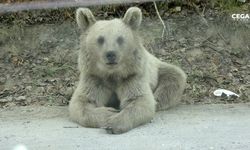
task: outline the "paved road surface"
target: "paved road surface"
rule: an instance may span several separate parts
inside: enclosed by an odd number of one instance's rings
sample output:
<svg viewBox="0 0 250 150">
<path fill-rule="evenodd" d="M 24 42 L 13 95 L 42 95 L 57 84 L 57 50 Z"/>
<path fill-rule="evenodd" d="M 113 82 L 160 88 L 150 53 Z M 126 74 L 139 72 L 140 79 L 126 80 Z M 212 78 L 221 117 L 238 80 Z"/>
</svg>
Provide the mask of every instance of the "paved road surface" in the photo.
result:
<svg viewBox="0 0 250 150">
<path fill-rule="evenodd" d="M 76 124 L 69 121 L 67 117 L 67 107 L 44 107 L 38 106 L 20 107 L 12 108 L 8 110 L 4 109 L 0 109 L 0 150 L 7 150 L 81 150 L 134 150 L 159 150 L 207 150 L 225 150 L 233 149 L 236 150 L 250 150 L 250 104 L 237 104 L 231 105 L 184 105 L 168 111 L 157 113 L 152 123 L 142 126 L 122 135 L 109 135 L 102 129 L 97 129 L 83 128 Z M 26 149 L 21 146 L 17 148 L 18 143 L 26 146 Z"/>
</svg>

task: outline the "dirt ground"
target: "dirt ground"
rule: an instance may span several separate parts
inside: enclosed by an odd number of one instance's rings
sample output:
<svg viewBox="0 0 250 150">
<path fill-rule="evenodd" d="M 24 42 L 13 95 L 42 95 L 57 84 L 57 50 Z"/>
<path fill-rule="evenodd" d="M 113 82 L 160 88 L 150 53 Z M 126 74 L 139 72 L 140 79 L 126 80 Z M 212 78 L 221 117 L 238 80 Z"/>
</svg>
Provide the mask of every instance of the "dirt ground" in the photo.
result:
<svg viewBox="0 0 250 150">
<path fill-rule="evenodd" d="M 232 20 L 231 15 L 219 15 L 212 11 L 207 11 L 205 15 L 205 21 L 196 13 L 183 10 L 181 13 L 173 14 L 163 18 L 166 24 L 169 28 L 170 34 L 163 39 L 161 38 L 162 26 L 158 18 L 144 18 L 143 24 L 140 33 L 148 50 L 162 60 L 168 62 L 181 66 L 188 75 L 188 83 L 183 98 L 183 103 L 188 104 L 200 103 L 204 104 L 217 103 L 227 103 L 250 102 L 250 21 Z M 3 108 L 18 105 L 24 106 L 32 104 L 45 105 L 67 105 L 73 91 L 78 81 L 77 58 L 77 53 L 79 48 L 79 44 L 78 38 L 80 34 L 75 22 L 69 21 L 61 23 L 30 25 L 15 24 L 13 25 L 0 24 L 0 107 Z M 212 92 L 218 88 L 222 88 L 230 90 L 240 95 L 240 98 L 232 97 L 215 97 Z"/>
</svg>

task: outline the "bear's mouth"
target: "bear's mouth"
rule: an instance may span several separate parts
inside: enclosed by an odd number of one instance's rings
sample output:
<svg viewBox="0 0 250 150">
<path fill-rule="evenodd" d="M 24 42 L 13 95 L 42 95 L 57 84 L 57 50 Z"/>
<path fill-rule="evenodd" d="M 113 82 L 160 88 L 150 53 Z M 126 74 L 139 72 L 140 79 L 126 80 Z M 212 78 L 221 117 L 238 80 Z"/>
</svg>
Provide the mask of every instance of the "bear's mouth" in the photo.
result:
<svg viewBox="0 0 250 150">
<path fill-rule="evenodd" d="M 108 64 L 106 65 L 113 66 L 119 64 L 116 62 L 109 62 L 105 64 Z"/>
</svg>

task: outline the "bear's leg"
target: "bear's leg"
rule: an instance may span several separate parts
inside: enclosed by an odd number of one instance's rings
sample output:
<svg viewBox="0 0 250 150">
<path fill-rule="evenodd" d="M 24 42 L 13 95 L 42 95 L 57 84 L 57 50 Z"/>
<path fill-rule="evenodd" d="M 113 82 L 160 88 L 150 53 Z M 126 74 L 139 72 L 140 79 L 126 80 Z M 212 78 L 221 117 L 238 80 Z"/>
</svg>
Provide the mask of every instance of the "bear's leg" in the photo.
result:
<svg viewBox="0 0 250 150">
<path fill-rule="evenodd" d="M 77 92 L 75 92 L 70 102 L 69 107 L 70 118 L 74 121 L 85 127 L 89 127 L 96 128 L 105 127 L 107 121 L 110 116 L 117 114 L 117 110 L 113 108 L 109 107 L 97 107 L 94 105 L 88 102 L 88 100 L 83 96 Z"/>
<path fill-rule="evenodd" d="M 176 66 L 164 63 L 160 65 L 158 75 L 158 84 L 156 89 L 154 93 L 154 97 L 157 103 L 157 111 L 164 110 L 165 110 L 180 103 L 180 99 L 185 87 L 186 81 L 186 76 L 184 72 L 179 68 Z"/>
<path fill-rule="evenodd" d="M 122 109 L 118 114 L 111 116 L 107 122 L 106 131 L 111 134 L 120 134 L 128 131 L 140 125 L 147 123 L 151 121 L 154 115 L 155 111 L 155 101 L 154 101 L 152 93 L 151 94 L 143 96 L 141 96 L 137 98 L 132 100 L 133 101 L 128 102 L 127 106 Z"/>
</svg>

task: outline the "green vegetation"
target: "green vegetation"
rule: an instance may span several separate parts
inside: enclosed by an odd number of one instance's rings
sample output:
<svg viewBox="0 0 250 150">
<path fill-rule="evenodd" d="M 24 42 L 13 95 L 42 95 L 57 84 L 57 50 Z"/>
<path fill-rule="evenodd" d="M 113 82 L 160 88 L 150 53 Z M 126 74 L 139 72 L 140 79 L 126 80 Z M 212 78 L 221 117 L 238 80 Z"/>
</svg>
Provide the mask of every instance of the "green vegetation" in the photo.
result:
<svg viewBox="0 0 250 150">
<path fill-rule="evenodd" d="M 248 2 L 242 3 L 244 2 L 240 2 L 237 0 L 213 0 L 213 2 L 215 5 L 216 6 L 220 8 L 225 11 L 229 12 L 238 11 L 246 11 L 250 9 L 249 6 L 249 2 L 247 3 Z"/>
<path fill-rule="evenodd" d="M 204 7 L 207 11 L 207 9 L 215 9 L 220 11 L 229 13 L 234 12 L 241 13 L 250 11 L 250 5 L 249 1 L 244 3 L 237 0 L 204 0 L 206 1 L 198 0 L 176 0 L 171 2 L 161 1 L 156 2 L 160 13 L 163 18 L 165 14 L 172 13 L 177 13 L 173 10 L 178 6 L 181 6 L 181 9 L 187 9 L 194 10 L 198 8 L 202 11 Z M 61 9 L 55 9 L 37 10 L 17 12 L 13 13 L 1 14 L 0 17 L 1 23 L 8 24 L 15 24 L 18 22 L 26 24 L 54 23 L 55 22 L 59 23 L 65 20 L 74 20 L 75 8 L 65 8 Z M 90 7 L 98 17 L 106 18 L 111 16 L 114 17 L 118 17 L 122 16 L 124 12 L 128 7 L 133 6 L 137 6 L 141 8 L 144 16 L 155 16 L 156 14 L 155 9 L 152 2 L 145 3 L 122 4 L 118 5 L 106 5 L 96 6 Z M 0 3 L 8 3 L 28 1 L 33 1 L 31 0 L 14 0 L 10 1 L 8 0 L 4 0 Z"/>
</svg>

